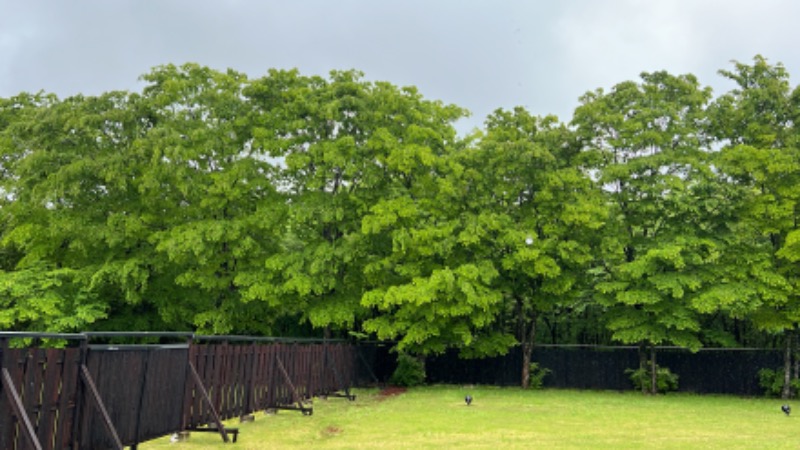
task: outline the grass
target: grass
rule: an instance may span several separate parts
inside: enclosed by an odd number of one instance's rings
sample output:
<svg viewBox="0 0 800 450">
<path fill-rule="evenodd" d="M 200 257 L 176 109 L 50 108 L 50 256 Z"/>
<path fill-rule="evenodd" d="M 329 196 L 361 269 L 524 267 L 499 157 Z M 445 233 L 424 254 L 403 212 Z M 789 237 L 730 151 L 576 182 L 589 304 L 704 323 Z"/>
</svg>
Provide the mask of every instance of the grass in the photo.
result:
<svg viewBox="0 0 800 450">
<path fill-rule="evenodd" d="M 434 386 L 413 389 L 400 395 L 384 398 L 375 390 L 358 390 L 355 403 L 339 398 L 315 401 L 313 416 L 302 416 L 299 412 L 283 411 L 274 415 L 257 414 L 255 422 L 242 424 L 231 422 L 241 430 L 237 444 L 222 444 L 220 436 L 209 433 L 193 433 L 187 442 L 173 444 L 164 439 L 141 444 L 140 448 L 148 450 L 162 449 L 181 450 L 204 449 L 248 450 L 257 449 L 438 449 L 447 448 L 470 449 L 544 448 L 553 449 L 648 449 L 796 449 L 800 447 L 800 417 L 786 417 L 780 410 L 781 400 L 678 394 L 650 397 L 635 393 L 560 390 L 524 391 L 514 388 Z M 468 391 L 474 398 L 473 406 L 466 406 L 462 399 Z"/>
</svg>

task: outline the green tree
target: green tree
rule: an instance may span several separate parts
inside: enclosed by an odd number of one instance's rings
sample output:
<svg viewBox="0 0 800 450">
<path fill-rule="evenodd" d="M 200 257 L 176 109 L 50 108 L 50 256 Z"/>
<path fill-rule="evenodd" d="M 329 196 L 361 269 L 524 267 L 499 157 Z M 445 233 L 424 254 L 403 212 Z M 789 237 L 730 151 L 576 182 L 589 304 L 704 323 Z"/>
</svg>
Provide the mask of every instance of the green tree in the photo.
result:
<svg viewBox="0 0 800 450">
<path fill-rule="evenodd" d="M 736 83 L 736 87 L 718 98 L 710 110 L 711 128 L 721 148 L 714 160 L 714 165 L 737 194 L 736 203 L 739 218 L 736 224 L 737 237 L 732 267 L 719 288 L 730 294 L 716 297 L 708 304 L 724 310 L 734 306 L 739 315 L 747 314 L 760 329 L 783 335 L 785 353 L 783 398 L 790 395 L 793 343 L 800 318 L 800 275 L 796 262 L 800 259 L 797 241 L 800 219 L 800 156 L 796 124 L 800 116 L 800 91 L 791 89 L 788 73 L 781 64 L 772 65 L 763 57 L 757 55 L 751 65 L 735 62 L 733 70 L 719 72 Z"/>
<path fill-rule="evenodd" d="M 222 333 L 268 333 L 274 317 L 266 303 L 249 302 L 245 295 L 248 280 L 263 272 L 263 261 L 278 252 L 286 206 L 285 196 L 277 191 L 277 167 L 269 157 L 269 150 L 256 141 L 252 123 L 256 115 L 243 93 L 249 83 L 245 76 L 234 71 L 220 72 L 193 64 L 178 67 L 170 65 L 157 68 L 142 78 L 148 83 L 142 93 L 142 107 L 151 121 L 146 134 L 137 144 L 136 149 L 143 152 L 144 171 L 138 179 L 139 204 L 143 208 L 141 217 L 152 218 L 158 225 L 150 225 L 146 239 L 156 250 L 155 269 L 178 287 L 158 304 L 162 315 L 178 321 L 181 317 L 201 332 Z"/>
<path fill-rule="evenodd" d="M 35 329 L 138 329 L 195 329 L 205 332 L 266 332 L 274 315 L 267 314 L 264 303 L 244 303 L 237 278 L 263 270 L 263 260 L 275 250 L 284 201 L 273 185 L 274 168 L 263 149 L 252 145 L 249 108 L 241 93 L 248 80 L 235 72 L 220 73 L 194 64 L 158 67 L 142 78 L 148 83 L 141 95 L 115 91 L 96 97 L 76 96 L 60 101 L 53 97 L 30 97 L 22 113 L 3 131 L 3 156 L 10 174 L 3 179 L 6 193 L 4 248 L 21 255 L 7 271 L 8 324 Z M 23 318 L 47 306 L 49 312 L 27 322 Z"/>
<path fill-rule="evenodd" d="M 115 183 L 118 179 L 112 168 L 117 149 L 129 141 L 125 133 L 115 128 L 119 121 L 128 119 L 125 93 L 109 93 L 96 98 L 77 96 L 60 101 L 54 96 L 21 94 L 5 104 L 18 111 L 17 118 L 3 130 L 2 149 L 5 173 L 2 190 L 6 193 L 3 208 L 4 222 L 3 249 L 18 256 L 0 275 L 4 291 L 3 326 L 7 328 L 58 331 L 73 331 L 90 325 L 109 314 L 110 304 L 92 284 L 93 271 L 104 261 L 103 227 L 109 204 L 119 198 Z"/>
<path fill-rule="evenodd" d="M 424 355 L 441 353 L 450 348 L 459 348 L 464 356 L 481 356 L 505 353 L 514 340 L 499 324 L 499 316 L 503 308 L 502 292 L 495 287 L 499 272 L 492 255 L 493 240 L 505 226 L 491 211 L 480 212 L 471 193 L 475 178 L 479 176 L 475 167 L 464 166 L 457 156 L 459 147 L 445 143 L 439 137 L 438 144 L 413 159 L 404 158 L 402 154 L 410 152 L 405 142 L 393 147 L 392 170 L 397 173 L 393 195 L 378 202 L 362 223 L 363 232 L 382 244 L 370 258 L 370 263 L 365 268 L 372 287 L 363 295 L 362 304 L 374 309 L 374 316 L 363 323 L 365 330 L 376 334 L 380 339 L 398 339 L 398 350 Z"/>
<path fill-rule="evenodd" d="M 316 328 L 328 330 L 353 330 L 370 317 L 374 304 L 362 301 L 363 292 L 391 283 L 392 274 L 376 271 L 375 259 L 390 245 L 385 236 L 374 235 L 366 223 L 387 203 L 408 192 L 424 196 L 432 175 L 426 173 L 446 146 L 456 138 L 452 123 L 464 114 L 462 109 L 426 100 L 413 87 L 399 88 L 388 83 L 364 81 L 362 74 L 354 71 L 332 72 L 329 79 L 301 76 L 295 71 L 273 71 L 267 76 L 256 81 L 244 92 L 257 109 L 256 126 L 256 143 L 271 150 L 270 156 L 283 160 L 279 187 L 290 205 L 280 251 L 266 260 L 265 272 L 249 280 L 249 297 L 255 299 L 273 299 Z"/>
<path fill-rule="evenodd" d="M 469 192 L 475 215 L 497 224 L 490 241 L 481 244 L 489 248 L 489 257 L 499 272 L 495 287 L 503 296 L 506 305 L 503 317 L 522 349 L 522 386 L 528 388 L 530 363 L 536 340 L 538 322 L 544 314 L 557 311 L 565 317 L 584 304 L 587 278 L 585 274 L 594 257 L 591 245 L 605 219 L 606 210 L 599 190 L 577 164 L 578 148 L 570 131 L 554 117 L 537 118 L 520 107 L 512 111 L 498 110 L 486 120 L 486 133 L 473 151 L 469 163 L 477 176 Z"/>
<path fill-rule="evenodd" d="M 640 369 L 644 369 L 647 361 L 646 349 L 650 348 L 651 393 L 656 391 L 656 362 L 654 345 L 669 343 L 693 349 L 700 348 L 700 319 L 690 300 L 713 278 L 710 265 L 718 255 L 716 244 L 704 224 L 703 205 L 698 204 L 709 168 L 705 160 L 708 148 L 700 126 L 711 92 L 690 75 L 674 76 L 664 72 L 642 73 L 641 82 L 622 82 L 606 93 L 600 90 L 586 94 L 575 112 L 573 121 L 584 147 L 587 168 L 603 188 L 611 211 L 600 253 L 600 264 L 593 272 L 598 278 L 595 297 L 606 309 L 607 324 L 615 340 L 640 345 Z"/>
</svg>

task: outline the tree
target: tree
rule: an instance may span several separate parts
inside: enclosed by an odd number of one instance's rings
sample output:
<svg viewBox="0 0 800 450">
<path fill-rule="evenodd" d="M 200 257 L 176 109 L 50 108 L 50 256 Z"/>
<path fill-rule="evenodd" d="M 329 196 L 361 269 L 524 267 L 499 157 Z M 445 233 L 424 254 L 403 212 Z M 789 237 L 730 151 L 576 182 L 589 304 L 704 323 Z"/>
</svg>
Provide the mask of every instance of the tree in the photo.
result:
<svg viewBox="0 0 800 450">
<path fill-rule="evenodd" d="M 28 102 L 29 111 L 4 130 L 4 157 L 11 175 L 6 177 L 4 188 L 9 193 L 4 245 L 22 255 L 7 275 L 15 308 L 7 309 L 10 318 L 16 309 L 32 312 L 47 305 L 50 312 L 28 326 L 62 331 L 89 328 L 110 329 L 196 329 L 202 332 L 263 332 L 270 329 L 262 303 L 245 304 L 236 277 L 257 270 L 275 247 L 276 216 L 270 208 L 284 205 L 272 183 L 272 167 L 261 148 L 251 146 L 248 106 L 240 93 L 247 79 L 234 72 L 222 73 L 190 64 L 181 67 L 163 66 L 142 78 L 149 83 L 141 95 L 114 91 L 97 97 L 76 96 L 60 101 L 51 96 Z M 17 313 L 14 326 L 27 326 Z"/>
<path fill-rule="evenodd" d="M 188 318 L 191 325 L 202 332 L 223 333 L 268 333 L 273 320 L 266 303 L 250 302 L 243 292 L 248 280 L 263 272 L 263 261 L 278 252 L 286 206 L 284 195 L 277 191 L 277 167 L 269 158 L 269 150 L 256 141 L 252 124 L 255 114 L 243 92 L 250 83 L 244 75 L 230 70 L 224 73 L 192 64 L 179 67 L 170 65 L 158 68 L 143 77 L 148 84 L 143 90 L 142 107 L 151 121 L 146 134 L 137 144 L 146 156 L 144 170 L 137 183 L 144 214 L 157 220 L 158 226 L 150 225 L 147 241 L 154 246 L 157 256 L 155 270 L 170 277 L 179 288 L 178 296 L 158 305 L 162 315 Z"/>
<path fill-rule="evenodd" d="M 90 99 L 79 96 L 60 101 L 55 96 L 22 94 L 5 103 L 7 107 L 16 111 L 15 118 L 3 129 L 4 201 L 3 207 L 4 225 L 3 245 L 5 250 L 18 256 L 5 267 L 2 276 L 4 310 L 2 324 L 4 328 L 58 331 L 73 331 L 105 317 L 109 306 L 88 287 L 92 272 L 86 266 L 96 263 L 98 221 L 103 215 L 105 195 L 101 188 L 102 172 L 98 171 L 103 152 L 98 130 L 91 128 L 95 121 L 113 115 L 120 97 L 114 92 L 97 99 Z M 82 152 L 88 153 L 88 158 L 83 157 Z"/>
<path fill-rule="evenodd" d="M 457 347 L 463 356 L 480 357 L 504 353 L 517 342 L 523 345 L 522 383 L 527 383 L 530 360 L 535 342 L 537 315 L 559 304 L 566 305 L 579 291 L 582 269 L 592 258 L 588 245 L 589 237 L 601 224 L 605 210 L 590 180 L 571 164 L 576 149 L 570 146 L 568 131 L 553 118 L 536 118 L 520 107 L 513 111 L 498 111 L 487 120 L 488 132 L 475 143 L 469 141 L 412 172 L 415 181 L 426 189 L 411 189 L 404 195 L 381 201 L 364 221 L 365 231 L 392 240 L 392 250 L 374 264 L 392 283 L 367 293 L 363 300 L 381 313 L 364 324 L 382 338 L 399 338 L 398 348 L 427 354 Z"/>
<path fill-rule="evenodd" d="M 424 195 L 432 177 L 432 163 L 456 137 L 452 122 L 465 114 L 462 109 L 426 100 L 413 88 L 399 88 L 388 83 L 364 81 L 362 74 L 354 71 L 332 72 L 329 79 L 301 76 L 295 71 L 272 71 L 268 76 L 255 81 L 245 92 L 257 110 L 257 143 L 271 150 L 271 156 L 284 162 L 280 175 L 280 187 L 290 205 L 280 251 L 266 260 L 265 272 L 248 280 L 251 299 L 270 299 L 287 306 L 314 327 L 330 331 L 357 329 L 362 321 L 370 332 L 373 302 L 362 302 L 363 293 L 392 282 L 391 273 L 377 271 L 376 261 L 390 244 L 385 235 L 376 235 L 370 228 L 369 221 L 382 220 L 393 213 L 381 211 L 382 206 L 407 193 Z"/>
<path fill-rule="evenodd" d="M 554 117 L 537 118 L 520 107 L 512 111 L 498 110 L 486 120 L 486 133 L 472 153 L 469 163 L 478 176 L 469 191 L 475 214 L 498 225 L 491 241 L 483 244 L 489 248 L 492 262 L 499 272 L 495 286 L 506 301 L 504 320 L 510 321 L 510 329 L 522 348 L 522 387 L 528 387 L 530 365 L 537 334 L 537 324 L 543 314 L 557 310 L 565 315 L 585 301 L 586 278 L 585 273 L 594 257 L 591 245 L 605 219 L 606 210 L 599 191 L 578 165 L 578 148 L 570 131 Z"/>
<path fill-rule="evenodd" d="M 764 57 L 756 56 L 752 65 L 736 62 L 734 70 L 719 72 L 736 83 L 736 88 L 718 98 L 710 110 L 711 128 L 721 147 L 713 162 L 730 187 L 738 190 L 737 203 L 739 218 L 736 225 L 738 236 L 736 243 L 741 252 L 733 253 L 742 256 L 733 263 L 739 268 L 723 279 L 722 290 L 736 288 L 736 306 L 751 318 L 760 329 L 784 335 L 784 385 L 782 397 L 790 396 L 793 343 L 800 318 L 799 284 L 800 278 L 796 263 L 800 258 L 797 245 L 798 225 L 800 218 L 800 160 L 796 124 L 799 117 L 800 91 L 790 89 L 789 75 L 781 64 L 771 65 Z M 730 295 L 717 298 L 716 304 L 723 309 L 733 301 Z"/>
<path fill-rule="evenodd" d="M 382 339 L 398 339 L 397 348 L 402 351 L 425 355 L 441 353 L 450 348 L 459 348 L 464 356 L 482 356 L 506 353 L 514 338 L 499 326 L 499 316 L 503 307 L 502 293 L 494 286 L 499 272 L 492 255 L 493 241 L 504 226 L 492 212 L 480 212 L 472 194 L 473 180 L 479 176 L 477 167 L 463 165 L 458 152 L 466 151 L 439 138 L 426 148 L 412 141 L 393 146 L 390 167 L 397 181 L 391 195 L 377 203 L 362 223 L 363 232 L 372 237 L 373 242 L 383 243 L 370 258 L 370 264 L 364 268 L 372 287 L 363 295 L 362 304 L 374 309 L 374 316 L 364 322 L 364 329 Z"/>
<path fill-rule="evenodd" d="M 600 253 L 600 263 L 593 273 L 598 277 L 595 297 L 606 309 L 607 324 L 615 340 L 640 345 L 640 369 L 644 370 L 647 359 L 645 350 L 650 348 L 651 393 L 656 391 L 656 374 L 655 345 L 669 343 L 695 349 L 701 345 L 699 316 L 690 301 L 712 277 L 708 267 L 718 253 L 713 240 L 704 230 L 702 208 L 697 202 L 707 168 L 704 157 L 708 149 L 700 126 L 710 94 L 710 89 L 700 87 L 692 75 L 674 76 L 664 72 L 642 74 L 640 83 L 623 81 L 607 93 L 599 90 L 585 94 L 572 120 L 582 142 L 589 171 L 603 188 L 611 211 Z"/>
</svg>

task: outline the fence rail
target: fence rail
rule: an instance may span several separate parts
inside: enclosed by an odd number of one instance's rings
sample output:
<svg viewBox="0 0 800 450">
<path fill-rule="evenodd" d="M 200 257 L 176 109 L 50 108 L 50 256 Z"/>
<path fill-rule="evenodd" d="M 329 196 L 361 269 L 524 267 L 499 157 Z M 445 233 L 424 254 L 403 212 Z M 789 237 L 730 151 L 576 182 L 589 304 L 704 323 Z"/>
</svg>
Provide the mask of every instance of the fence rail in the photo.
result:
<svg viewBox="0 0 800 450">
<path fill-rule="evenodd" d="M 180 333 L 91 333 L 71 335 L 24 333 L 0 333 L 0 367 L 3 373 L 0 388 L 0 449 L 56 449 L 136 447 L 138 443 L 182 430 L 213 429 L 226 440 L 230 438 L 221 421 L 268 409 L 296 409 L 307 415 L 313 411 L 310 401 L 314 396 L 345 395 L 352 399 L 348 389 L 369 380 L 358 374 L 363 372 L 359 347 L 346 342 L 297 339 L 251 339 L 235 336 L 224 339 Z M 185 344 L 159 345 L 89 345 L 92 339 L 120 338 L 188 339 Z M 9 348 L 10 338 L 67 339 L 79 345 L 65 348 Z"/>
</svg>

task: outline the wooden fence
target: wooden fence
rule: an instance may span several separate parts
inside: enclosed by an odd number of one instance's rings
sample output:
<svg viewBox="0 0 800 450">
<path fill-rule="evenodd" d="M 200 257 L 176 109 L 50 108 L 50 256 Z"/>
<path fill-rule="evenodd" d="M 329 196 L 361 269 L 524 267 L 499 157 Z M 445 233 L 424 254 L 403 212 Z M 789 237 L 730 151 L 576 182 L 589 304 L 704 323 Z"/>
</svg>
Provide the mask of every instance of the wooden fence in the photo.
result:
<svg viewBox="0 0 800 450">
<path fill-rule="evenodd" d="M 124 337 L 158 337 L 185 338 L 187 342 L 167 345 L 94 345 L 89 341 L 117 337 L 124 334 L 96 333 L 61 335 L 1 333 L 0 363 L 2 379 L 0 386 L 0 449 L 95 449 L 136 447 L 138 443 L 183 430 L 219 432 L 224 441 L 235 440 L 237 431 L 223 427 L 222 420 L 246 416 L 258 410 L 292 409 L 312 415 L 311 399 L 316 396 L 341 396 L 354 400 L 349 388 L 375 380 L 370 368 L 356 346 L 345 342 L 265 339 L 242 337 L 206 337 L 172 333 L 125 333 Z M 66 348 L 9 348 L 10 338 L 66 339 L 73 344 Z"/>
<path fill-rule="evenodd" d="M 693 352 L 686 349 L 670 347 L 657 347 L 657 364 L 679 376 L 678 391 L 701 394 L 724 394 L 746 396 L 759 396 L 765 394 L 759 379 L 759 371 L 764 368 L 781 370 L 783 362 L 783 349 L 733 348 L 708 348 Z M 543 381 L 543 387 L 551 388 L 614 390 L 633 390 L 634 386 L 626 370 L 638 368 L 639 361 L 638 348 L 631 346 L 541 345 L 534 350 L 532 361 L 548 371 Z M 507 355 L 481 359 L 461 359 L 456 350 L 426 359 L 427 381 L 431 383 L 460 384 L 485 384 L 499 386 L 519 386 L 521 381 L 522 352 L 519 346 L 511 349 Z"/>
</svg>

